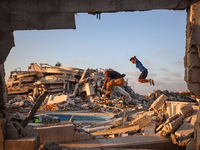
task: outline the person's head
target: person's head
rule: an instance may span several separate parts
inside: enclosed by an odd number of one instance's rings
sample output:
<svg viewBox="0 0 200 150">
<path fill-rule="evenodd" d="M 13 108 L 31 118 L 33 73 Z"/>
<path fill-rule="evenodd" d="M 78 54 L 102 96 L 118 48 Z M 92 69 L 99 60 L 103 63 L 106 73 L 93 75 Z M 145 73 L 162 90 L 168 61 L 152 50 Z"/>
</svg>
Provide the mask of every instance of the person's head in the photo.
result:
<svg viewBox="0 0 200 150">
<path fill-rule="evenodd" d="M 103 74 L 107 76 L 108 70 L 109 69 L 104 69 Z"/>
<path fill-rule="evenodd" d="M 109 69 L 104 69 L 103 74 L 105 74 L 107 76 L 109 71 L 115 71 L 111 68 L 107 68 Z"/>
<path fill-rule="evenodd" d="M 135 61 L 134 57 L 131 57 L 130 60 L 132 63 L 135 63 Z"/>
</svg>

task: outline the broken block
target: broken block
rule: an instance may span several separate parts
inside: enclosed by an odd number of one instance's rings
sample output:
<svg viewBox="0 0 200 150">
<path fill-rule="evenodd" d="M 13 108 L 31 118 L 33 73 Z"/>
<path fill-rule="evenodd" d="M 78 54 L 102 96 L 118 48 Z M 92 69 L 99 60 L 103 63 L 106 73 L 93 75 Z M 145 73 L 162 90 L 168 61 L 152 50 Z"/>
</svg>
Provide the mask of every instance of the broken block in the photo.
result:
<svg viewBox="0 0 200 150">
<path fill-rule="evenodd" d="M 192 114 L 190 124 L 193 125 L 195 125 L 195 123 L 197 120 L 197 114 L 193 115 Z"/>
<path fill-rule="evenodd" d="M 186 114 L 194 112 L 194 110 L 191 104 L 189 103 L 185 105 L 180 108 L 180 113 L 185 116 Z"/>
<path fill-rule="evenodd" d="M 38 140 L 39 142 L 39 137 L 37 136 L 34 137 L 25 137 L 17 139 L 6 139 L 5 142 L 5 150 L 38 150 L 39 146 Z"/>
<path fill-rule="evenodd" d="M 158 111 L 158 110 L 165 102 L 168 98 L 166 95 L 163 94 L 157 98 L 155 102 L 154 100 L 154 102 L 151 106 L 150 109 L 152 109 Z"/>
<path fill-rule="evenodd" d="M 68 124 L 64 125 L 60 125 L 47 127 L 35 127 L 34 129 L 38 134 L 39 132 L 40 138 L 40 144 L 44 143 L 47 140 L 53 141 L 62 142 L 72 141 L 75 131 L 74 129 L 74 125 L 72 124 Z"/>
<path fill-rule="evenodd" d="M 74 141 L 85 140 L 92 140 L 92 136 L 90 134 L 83 132 L 75 132 L 74 136 L 72 140 Z"/>
<path fill-rule="evenodd" d="M 180 115 L 182 116 L 180 116 L 171 122 L 168 123 L 164 125 L 163 129 L 161 130 L 160 135 L 165 137 L 166 136 L 171 133 L 172 133 L 179 128 L 182 123 L 182 121 L 184 117 L 185 116 Z"/>
<path fill-rule="evenodd" d="M 194 125 L 192 125 L 189 123 L 183 123 L 175 133 L 176 137 L 181 138 L 179 137 L 183 138 L 188 137 L 193 137 L 194 133 Z"/>
<path fill-rule="evenodd" d="M 140 117 L 135 119 L 135 120 L 132 121 L 132 125 L 139 125 L 139 127 L 140 129 L 149 124 L 150 122 L 151 124 L 151 121 L 147 115 L 142 115 L 144 116 L 140 116 Z"/>
<path fill-rule="evenodd" d="M 147 135 L 154 135 L 155 134 L 156 122 L 151 122 L 153 123 L 150 123 L 146 126 L 144 128 L 144 134 Z"/>
</svg>

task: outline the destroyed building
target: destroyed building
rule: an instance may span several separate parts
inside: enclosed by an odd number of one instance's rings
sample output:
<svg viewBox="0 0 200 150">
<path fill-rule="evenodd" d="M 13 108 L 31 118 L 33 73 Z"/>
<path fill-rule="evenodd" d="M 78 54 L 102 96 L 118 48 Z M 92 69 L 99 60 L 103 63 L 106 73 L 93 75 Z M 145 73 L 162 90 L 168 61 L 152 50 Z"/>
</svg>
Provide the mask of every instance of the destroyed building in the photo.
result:
<svg viewBox="0 0 200 150">
<path fill-rule="evenodd" d="M 0 114 L 0 149 L 16 149 L 17 146 L 22 145 L 27 149 L 32 148 L 37 149 L 39 142 L 38 137 L 36 138 L 28 137 L 25 139 L 21 136 L 26 134 L 18 123 L 9 123 L 9 115 L 7 111 L 5 111 L 4 106 L 8 101 L 7 96 L 7 92 L 5 84 L 5 78 L 4 63 L 10 51 L 14 45 L 14 40 L 13 31 L 20 30 L 31 30 L 36 29 L 40 30 L 51 29 L 75 29 L 75 19 L 74 14 L 82 12 L 86 13 L 99 15 L 106 12 L 133 11 L 145 11 L 157 9 L 178 10 L 187 10 L 186 43 L 186 48 L 184 61 L 185 71 L 185 81 L 187 82 L 188 88 L 196 97 L 200 98 L 199 73 L 199 48 L 200 43 L 199 38 L 199 23 L 200 25 L 199 17 L 200 7 L 199 0 L 192 0 L 188 1 L 184 0 L 173 0 L 167 1 L 163 0 L 155 1 L 126 1 L 122 0 L 116 1 L 82 1 L 84 0 L 71 1 L 67 0 L 63 1 L 59 1 L 55 0 L 50 2 L 48 1 L 28 1 L 20 0 L 10 1 L 2 0 L 0 3 L 0 21 L 1 19 L 0 38 L 1 43 L 0 46 L 1 50 L 0 61 L 0 107 L 1 105 Z M 160 145 L 157 141 L 162 141 L 166 143 L 162 146 L 172 143 L 164 137 L 143 136 L 133 137 L 128 136 L 128 137 L 113 138 L 108 141 L 107 145 L 104 143 L 104 147 L 115 147 L 115 150 L 123 144 L 130 147 L 139 148 L 136 143 L 134 146 L 130 141 L 138 141 L 139 144 L 144 146 L 146 141 L 152 142 L 147 146 Z M 193 124 L 193 117 L 185 118 L 184 108 L 179 113 L 167 121 L 160 127 L 168 134 L 175 129 L 170 127 L 176 127 L 180 125 L 182 120 L 187 123 L 182 128 L 193 129 L 188 123 Z M 195 126 L 194 139 L 186 147 L 190 149 L 198 149 L 200 137 L 199 128 L 199 119 L 197 119 Z M 172 141 L 177 144 L 177 141 L 188 141 L 187 139 L 192 133 L 189 129 L 189 133 L 181 135 L 180 131 L 176 134 L 171 134 L 172 139 L 176 138 L 177 139 Z M 48 147 L 50 145 L 59 148 L 63 147 L 56 142 L 52 142 L 46 141 L 43 148 Z M 194 112 L 189 105 L 184 106 L 192 111 L 186 113 L 190 114 Z M 102 147 L 102 142 L 106 142 L 104 138 L 94 142 L 99 142 Z M 74 132 L 74 130 L 70 130 L 72 125 L 64 125 L 69 127 L 70 131 Z M 75 137 L 80 138 L 83 134 L 79 134 Z M 16 133 L 17 137 L 9 133 Z M 173 107 L 179 106 L 177 102 Z M 110 143 L 116 143 L 116 145 L 110 145 Z M 167 102 L 161 98 L 158 102 L 162 100 Z M 153 108 L 154 112 L 158 110 Z M 180 138 L 185 140 L 176 140 Z M 41 92 L 39 88 L 37 92 Z M 42 100 L 44 96 L 39 98 Z M 13 139 L 8 139 L 9 137 Z"/>
<path fill-rule="evenodd" d="M 51 104 L 58 103 L 67 102 L 72 105 L 77 105 L 80 107 L 84 107 L 83 104 L 80 106 L 81 103 L 86 102 L 91 102 L 95 103 L 99 98 L 102 94 L 100 91 L 104 81 L 106 77 L 103 75 L 102 71 L 98 71 L 97 69 L 89 69 L 89 68 L 85 70 L 76 68 L 56 66 L 52 66 L 48 64 L 40 64 L 40 66 L 35 63 L 31 63 L 29 67 L 28 66 L 28 71 L 12 71 L 10 76 L 7 82 L 8 96 L 12 100 L 8 103 L 13 104 L 20 106 L 27 105 L 25 99 L 23 103 L 16 100 L 21 98 L 18 96 L 15 97 L 15 95 L 20 95 L 26 97 L 29 101 L 31 106 L 33 106 L 33 103 L 42 92 L 46 90 L 48 91 L 48 96 L 45 101 L 47 105 L 43 107 L 45 110 L 49 110 L 48 105 L 53 105 Z M 119 87 L 114 87 L 112 91 L 111 97 L 114 99 L 122 99 L 122 96 L 125 95 L 127 100 L 132 102 L 135 94 L 127 82 L 123 86 Z M 64 110 L 66 110 L 66 106 L 63 106 Z M 7 104 L 6 107 L 9 108 L 9 104 Z M 94 108 L 94 105 L 89 106 Z"/>
<path fill-rule="evenodd" d="M 47 147 L 83 149 L 104 147 L 107 148 L 128 148 L 133 147 L 140 148 L 149 147 L 154 143 L 159 143 L 157 147 L 151 146 L 153 148 L 165 149 L 191 146 L 190 142 L 194 140 L 194 127 L 198 109 L 198 103 L 196 99 L 182 93 L 175 93 L 167 91 L 163 91 L 157 90 L 151 93 L 146 97 L 138 94 L 133 91 L 127 82 L 122 86 L 118 87 L 114 87 L 111 93 L 111 98 L 107 100 L 101 98 L 100 91 L 104 81 L 105 77 L 102 72 L 96 69 L 87 69 L 85 70 L 76 68 L 57 66 L 52 66 L 48 64 L 41 64 L 31 63 L 27 71 L 12 71 L 7 83 L 9 101 L 5 106 L 6 110 L 11 113 L 7 118 L 11 123 L 5 125 L 6 130 L 5 137 L 11 139 L 26 138 L 22 147 L 27 147 L 32 144 L 34 149 Z M 71 111 L 82 111 L 82 113 L 106 113 L 111 116 L 105 121 L 95 122 L 86 122 L 74 121 L 74 116 L 68 121 L 62 121 L 57 117 L 50 116 L 42 113 L 44 111 L 62 112 Z M 130 142 L 129 140 L 135 141 L 135 138 L 148 139 L 141 147 L 141 142 Z M 5 140 L 5 146 L 11 149 L 15 146 L 8 141 L 10 140 Z M 79 145 L 88 141 L 93 146 Z M 123 144 L 115 144 L 120 140 L 126 139 Z M 46 92 L 46 94 L 40 102 L 41 96 Z M 31 139 L 27 144 L 27 136 Z M 37 115 L 35 114 L 37 110 L 41 113 Z M 106 144 L 102 139 L 107 139 Z M 116 138 L 116 143 L 111 144 Z M 163 137 L 170 137 L 171 140 L 165 138 Z M 54 141 L 54 144 L 47 141 Z M 94 144 L 96 140 L 99 144 Z M 27 117 L 24 113 L 28 113 Z"/>
</svg>

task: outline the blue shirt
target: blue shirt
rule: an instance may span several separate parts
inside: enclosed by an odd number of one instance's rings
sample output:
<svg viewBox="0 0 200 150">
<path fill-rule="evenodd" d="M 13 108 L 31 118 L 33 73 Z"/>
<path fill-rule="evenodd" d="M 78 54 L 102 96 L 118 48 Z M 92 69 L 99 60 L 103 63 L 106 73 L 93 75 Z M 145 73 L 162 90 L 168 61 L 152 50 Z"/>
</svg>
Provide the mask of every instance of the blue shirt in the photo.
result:
<svg viewBox="0 0 200 150">
<path fill-rule="evenodd" d="M 136 67 L 137 68 L 141 71 L 140 72 L 144 71 L 148 71 L 147 68 L 145 68 L 141 62 L 137 59 L 136 63 L 135 61 Z"/>
</svg>

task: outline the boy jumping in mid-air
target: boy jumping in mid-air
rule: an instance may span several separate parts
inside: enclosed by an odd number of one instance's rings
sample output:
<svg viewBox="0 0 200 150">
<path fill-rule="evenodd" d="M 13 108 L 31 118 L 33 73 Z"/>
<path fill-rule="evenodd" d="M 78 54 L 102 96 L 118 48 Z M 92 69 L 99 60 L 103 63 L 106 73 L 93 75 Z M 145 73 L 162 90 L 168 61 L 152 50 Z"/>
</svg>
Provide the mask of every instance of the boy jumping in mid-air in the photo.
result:
<svg viewBox="0 0 200 150">
<path fill-rule="evenodd" d="M 136 56 L 133 57 L 131 57 L 130 60 L 134 65 L 135 62 L 136 66 L 136 69 L 137 67 L 140 71 L 141 72 L 142 72 L 139 77 L 138 80 L 140 83 L 145 83 L 149 82 L 151 86 L 152 84 L 154 87 L 154 83 L 153 79 L 146 79 L 147 75 L 148 75 L 148 71 L 147 68 L 145 68 L 142 64 L 136 57 Z"/>
</svg>

